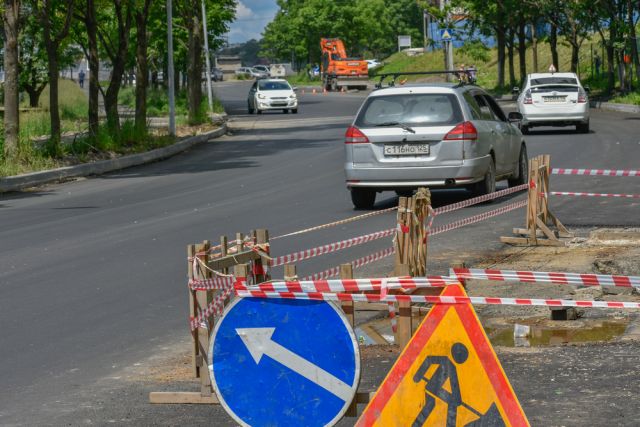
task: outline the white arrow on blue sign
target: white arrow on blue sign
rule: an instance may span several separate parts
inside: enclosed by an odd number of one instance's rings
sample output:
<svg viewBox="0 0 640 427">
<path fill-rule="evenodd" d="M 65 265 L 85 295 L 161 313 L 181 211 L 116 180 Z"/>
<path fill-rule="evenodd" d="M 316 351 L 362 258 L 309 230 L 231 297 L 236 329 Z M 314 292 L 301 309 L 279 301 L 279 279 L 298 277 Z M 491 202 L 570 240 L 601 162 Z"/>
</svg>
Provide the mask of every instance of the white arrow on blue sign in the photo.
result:
<svg viewBox="0 0 640 427">
<path fill-rule="evenodd" d="M 320 301 L 243 298 L 235 301 L 228 307 L 212 333 L 209 366 L 213 386 L 222 405 L 232 418 L 242 425 L 257 426 L 319 426 L 332 425 L 341 419 L 355 395 L 360 377 L 360 360 L 358 344 L 354 333 L 342 311 L 332 303 Z"/>
</svg>

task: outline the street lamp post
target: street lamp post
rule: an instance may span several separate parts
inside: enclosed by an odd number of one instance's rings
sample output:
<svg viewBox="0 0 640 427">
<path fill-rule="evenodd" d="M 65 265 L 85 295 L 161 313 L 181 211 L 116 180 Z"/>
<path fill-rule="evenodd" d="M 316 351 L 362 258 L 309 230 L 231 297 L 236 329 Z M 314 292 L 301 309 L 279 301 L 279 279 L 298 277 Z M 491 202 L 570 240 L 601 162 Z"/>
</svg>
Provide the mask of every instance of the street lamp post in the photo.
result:
<svg viewBox="0 0 640 427">
<path fill-rule="evenodd" d="M 203 19 L 203 23 L 204 41 L 205 47 L 206 69 L 207 87 L 208 101 L 209 111 L 213 114 L 212 90 L 211 77 L 211 72 L 210 59 L 208 39 L 207 24 L 206 12 L 204 0 L 202 0 L 201 3 Z"/>
</svg>

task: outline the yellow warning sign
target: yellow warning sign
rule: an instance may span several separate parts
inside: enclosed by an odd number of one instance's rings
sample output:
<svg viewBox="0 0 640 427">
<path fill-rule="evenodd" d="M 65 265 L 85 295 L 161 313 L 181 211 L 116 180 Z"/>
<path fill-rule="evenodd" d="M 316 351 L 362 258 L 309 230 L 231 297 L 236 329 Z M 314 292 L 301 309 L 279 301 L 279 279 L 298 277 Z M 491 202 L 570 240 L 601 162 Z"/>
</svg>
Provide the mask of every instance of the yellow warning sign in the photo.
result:
<svg viewBox="0 0 640 427">
<path fill-rule="evenodd" d="M 421 324 L 358 421 L 357 426 L 444 426 L 448 427 L 465 426 L 528 426 L 529 424 L 471 304 L 436 304 Z M 463 287 L 456 285 L 445 288 L 443 296 L 466 296 Z"/>
</svg>

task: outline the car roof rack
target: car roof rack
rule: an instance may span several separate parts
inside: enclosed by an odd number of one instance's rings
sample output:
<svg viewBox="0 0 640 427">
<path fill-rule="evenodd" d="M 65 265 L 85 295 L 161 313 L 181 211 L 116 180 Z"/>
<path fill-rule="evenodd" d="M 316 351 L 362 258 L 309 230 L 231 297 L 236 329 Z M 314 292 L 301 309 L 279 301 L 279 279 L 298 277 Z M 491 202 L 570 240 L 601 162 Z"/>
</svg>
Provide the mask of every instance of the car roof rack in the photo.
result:
<svg viewBox="0 0 640 427">
<path fill-rule="evenodd" d="M 462 86 L 468 84 L 474 84 L 475 80 L 472 74 L 472 69 L 466 69 L 464 70 L 452 70 L 430 71 L 396 72 L 386 73 L 374 75 L 373 77 L 380 77 L 379 81 L 375 86 L 376 89 L 381 89 L 384 80 L 391 76 L 391 80 L 386 87 L 394 87 L 396 79 L 401 76 L 420 75 L 428 75 L 451 74 L 455 75 L 458 79 L 459 82 L 457 86 Z M 404 85 L 404 82 L 400 83 Z"/>
</svg>

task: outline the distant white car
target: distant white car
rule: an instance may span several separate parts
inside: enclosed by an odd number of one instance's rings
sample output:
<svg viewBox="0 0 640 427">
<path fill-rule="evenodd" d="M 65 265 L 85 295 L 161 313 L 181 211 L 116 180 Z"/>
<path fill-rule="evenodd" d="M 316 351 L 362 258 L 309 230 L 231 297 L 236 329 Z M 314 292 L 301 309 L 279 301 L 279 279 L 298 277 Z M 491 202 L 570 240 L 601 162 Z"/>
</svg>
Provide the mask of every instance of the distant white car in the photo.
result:
<svg viewBox="0 0 640 427">
<path fill-rule="evenodd" d="M 298 113 L 298 101 L 294 90 L 286 80 L 282 79 L 258 79 L 252 86 L 248 95 L 248 110 L 249 114 L 255 113 L 260 114 L 266 110 L 281 110 L 285 113 L 291 112 L 295 114 Z"/>
<path fill-rule="evenodd" d="M 527 134 L 532 127 L 539 126 L 576 126 L 576 130 L 581 133 L 589 133 L 589 112 L 588 87 L 583 87 L 576 73 L 534 73 L 527 76 L 524 86 L 517 99 L 517 109 L 523 116 L 520 126 L 522 133 Z M 513 92 L 519 92 L 516 87 Z"/>
<path fill-rule="evenodd" d="M 268 76 L 270 75 L 270 67 L 265 65 L 256 65 L 252 67 L 254 69 L 264 73 Z"/>
<path fill-rule="evenodd" d="M 383 64 L 378 61 L 379 60 L 373 59 L 369 59 L 371 60 L 366 60 L 368 68 L 369 69 L 373 69 Z"/>
</svg>

